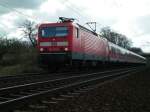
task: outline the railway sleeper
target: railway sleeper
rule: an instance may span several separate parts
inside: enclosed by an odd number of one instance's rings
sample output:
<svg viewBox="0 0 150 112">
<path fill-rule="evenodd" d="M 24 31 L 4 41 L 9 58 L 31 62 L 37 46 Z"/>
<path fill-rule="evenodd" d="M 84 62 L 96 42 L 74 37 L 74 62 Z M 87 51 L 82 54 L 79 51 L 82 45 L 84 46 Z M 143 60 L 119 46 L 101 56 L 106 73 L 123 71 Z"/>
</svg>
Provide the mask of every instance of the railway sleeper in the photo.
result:
<svg viewBox="0 0 150 112">
<path fill-rule="evenodd" d="M 15 110 L 12 112 L 34 112 L 31 110 Z"/>
<path fill-rule="evenodd" d="M 11 100 L 13 98 L 7 97 L 0 97 L 0 102 L 3 101 L 7 100 Z"/>
<path fill-rule="evenodd" d="M 24 95 L 20 94 L 10 94 L 10 98 L 11 96 L 14 97 L 22 97 Z"/>
<path fill-rule="evenodd" d="M 43 100 L 42 103 L 46 105 L 53 104 L 57 104 L 59 102 L 55 101 L 51 101 Z"/>
<path fill-rule="evenodd" d="M 33 94 L 33 92 L 29 91 L 23 91 L 21 92 L 20 93 L 20 94 L 27 95 Z M 33 91 L 36 92 L 38 91 Z"/>
<path fill-rule="evenodd" d="M 37 104 L 33 105 L 29 105 L 29 109 L 34 110 L 38 110 L 36 111 L 43 110 L 47 110 L 48 108 L 48 106 L 44 105 L 40 105 Z"/>
<path fill-rule="evenodd" d="M 37 93 L 42 91 L 46 91 L 48 90 L 44 88 L 40 88 L 36 90 L 37 92 Z"/>
<path fill-rule="evenodd" d="M 61 97 L 66 98 L 73 98 L 75 96 L 71 95 L 60 95 Z"/>
<path fill-rule="evenodd" d="M 65 99 L 63 98 L 53 98 L 55 97 L 51 98 L 52 100 L 57 101 L 65 101 Z"/>
<path fill-rule="evenodd" d="M 79 92 L 75 92 L 73 93 L 69 93 L 69 95 L 77 96 L 81 94 Z"/>
<path fill-rule="evenodd" d="M 86 90 L 79 90 L 75 92 L 81 93 L 84 93 L 88 91 Z"/>
<path fill-rule="evenodd" d="M 36 89 L 35 91 L 35 89 L 32 89 L 28 91 L 34 93 L 40 92 L 40 91 Z"/>
</svg>

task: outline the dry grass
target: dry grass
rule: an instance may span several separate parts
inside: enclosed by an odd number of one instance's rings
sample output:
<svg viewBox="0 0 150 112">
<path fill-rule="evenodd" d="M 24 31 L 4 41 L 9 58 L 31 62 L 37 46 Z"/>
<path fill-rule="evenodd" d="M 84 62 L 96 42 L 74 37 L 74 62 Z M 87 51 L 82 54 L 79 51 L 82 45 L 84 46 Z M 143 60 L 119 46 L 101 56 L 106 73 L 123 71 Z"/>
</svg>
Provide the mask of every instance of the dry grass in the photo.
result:
<svg viewBox="0 0 150 112">
<path fill-rule="evenodd" d="M 42 69 L 38 67 L 38 54 L 36 50 L 36 48 L 34 48 L 30 45 L 28 43 L 24 43 L 17 40 L 12 40 L 2 39 L 4 40 L 0 40 L 0 74 L 10 75 L 13 74 L 17 74 L 33 72 L 41 72 L 42 70 Z"/>
</svg>

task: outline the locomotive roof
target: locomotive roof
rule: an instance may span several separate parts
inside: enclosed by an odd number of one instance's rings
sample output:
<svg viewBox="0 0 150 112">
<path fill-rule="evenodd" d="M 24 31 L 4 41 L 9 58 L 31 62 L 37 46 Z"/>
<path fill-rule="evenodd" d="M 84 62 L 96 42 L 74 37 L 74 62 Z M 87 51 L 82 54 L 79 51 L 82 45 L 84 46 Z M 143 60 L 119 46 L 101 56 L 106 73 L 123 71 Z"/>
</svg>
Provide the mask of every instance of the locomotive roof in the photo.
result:
<svg viewBox="0 0 150 112">
<path fill-rule="evenodd" d="M 58 26 L 63 25 L 67 26 L 73 24 L 71 22 L 67 22 L 61 23 L 63 22 L 60 22 L 56 23 L 43 23 L 38 26 L 52 26 L 50 25 L 55 26 L 55 25 Z"/>
<path fill-rule="evenodd" d="M 98 34 L 96 32 L 92 31 L 89 29 L 77 23 L 76 23 L 80 28 L 89 32 L 90 32 L 96 36 L 98 36 Z"/>
</svg>

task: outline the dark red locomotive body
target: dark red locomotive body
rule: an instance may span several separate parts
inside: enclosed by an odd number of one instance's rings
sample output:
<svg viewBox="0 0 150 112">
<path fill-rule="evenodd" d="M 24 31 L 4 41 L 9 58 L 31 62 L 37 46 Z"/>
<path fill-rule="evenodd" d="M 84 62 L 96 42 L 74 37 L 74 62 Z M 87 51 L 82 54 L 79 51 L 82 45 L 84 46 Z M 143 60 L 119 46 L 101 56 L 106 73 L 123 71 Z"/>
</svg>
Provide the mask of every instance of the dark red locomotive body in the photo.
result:
<svg viewBox="0 0 150 112">
<path fill-rule="evenodd" d="M 42 24 L 39 26 L 38 35 L 38 47 L 40 55 L 40 59 L 42 63 L 55 65 L 53 64 L 71 64 L 75 62 L 78 63 L 82 64 L 88 62 L 90 62 L 94 64 L 101 62 L 106 63 L 104 62 L 125 63 L 137 63 L 142 64 L 146 63 L 146 59 L 143 57 L 130 51 L 120 47 L 112 43 L 107 41 L 106 39 L 101 37 L 97 34 L 82 26 L 78 24 L 76 24 L 71 21 L 64 21 L 66 22 L 54 23 L 50 23 Z"/>
</svg>

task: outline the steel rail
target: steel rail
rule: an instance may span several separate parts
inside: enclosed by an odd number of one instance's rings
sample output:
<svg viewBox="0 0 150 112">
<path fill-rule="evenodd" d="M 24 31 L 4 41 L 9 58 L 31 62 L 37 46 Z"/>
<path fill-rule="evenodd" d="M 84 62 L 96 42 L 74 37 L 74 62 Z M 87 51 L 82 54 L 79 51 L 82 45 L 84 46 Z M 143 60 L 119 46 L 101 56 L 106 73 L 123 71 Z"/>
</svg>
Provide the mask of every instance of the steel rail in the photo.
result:
<svg viewBox="0 0 150 112">
<path fill-rule="evenodd" d="M 29 83 L 42 81 L 46 80 L 59 78 L 62 77 L 67 77 L 71 75 L 71 76 L 75 75 L 79 75 L 84 73 L 88 73 L 97 72 L 95 71 L 91 70 L 93 71 L 82 71 L 78 72 L 80 71 L 76 72 L 78 71 L 72 72 L 74 71 L 59 73 L 31 73 L 20 75 L 10 76 L 6 76 L 0 77 L 0 88 L 8 87 L 12 86 L 25 84 Z M 115 70 L 116 68 L 112 69 L 109 70 Z"/>
<path fill-rule="evenodd" d="M 79 73 L 78 74 L 82 73 L 81 71 L 80 73 L 78 72 L 65 72 L 63 73 L 52 73 L 54 74 L 47 73 L 43 74 L 37 73 L 38 74 L 33 73 L 31 74 L 27 74 L 27 77 L 26 75 L 22 75 L 10 76 L 0 77 L 0 88 L 8 87 L 17 85 L 21 85 L 27 83 L 37 82 L 46 80 L 51 79 L 55 79 L 61 77 L 67 77 L 67 75 L 72 73 L 72 74 L 74 73 L 75 74 Z"/>
<path fill-rule="evenodd" d="M 43 85 L 48 84 L 49 84 L 57 82 L 58 84 L 58 81 L 65 82 L 66 81 L 70 81 L 72 79 L 87 78 L 93 77 L 95 74 L 95 77 L 98 73 L 100 75 L 104 74 L 104 75 L 108 73 L 117 72 L 127 70 L 130 68 L 126 69 L 122 69 L 109 71 L 102 72 L 98 72 L 86 74 L 84 74 L 77 76 L 72 76 L 63 78 L 53 79 L 55 80 L 50 80 L 42 81 L 33 83 L 18 85 L 4 88 L 0 88 L 0 95 L 3 94 L 5 94 L 9 92 L 14 91 L 14 93 L 17 89 L 24 90 L 25 86 L 27 88 L 33 87 L 37 87 L 41 85 L 41 84 L 45 84 Z"/>
</svg>

